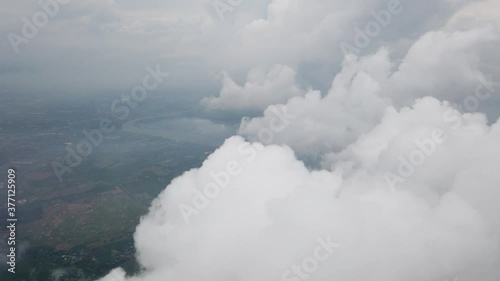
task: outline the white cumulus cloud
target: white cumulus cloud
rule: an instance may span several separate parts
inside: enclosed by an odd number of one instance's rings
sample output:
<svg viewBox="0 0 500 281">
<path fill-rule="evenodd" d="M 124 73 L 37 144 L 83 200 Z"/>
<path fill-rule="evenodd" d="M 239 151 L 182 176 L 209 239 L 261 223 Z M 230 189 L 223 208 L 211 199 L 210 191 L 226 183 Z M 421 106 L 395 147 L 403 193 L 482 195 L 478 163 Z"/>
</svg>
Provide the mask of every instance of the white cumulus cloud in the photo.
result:
<svg viewBox="0 0 500 281">
<path fill-rule="evenodd" d="M 245 84 L 241 86 L 231 79 L 227 72 L 222 72 L 222 88 L 218 97 L 209 97 L 205 98 L 200 102 L 209 109 L 238 110 L 242 111 L 249 110 L 262 110 L 270 105 L 287 101 L 291 97 L 303 95 L 304 91 L 300 89 L 295 80 L 296 74 L 295 70 L 287 66 L 281 65 L 275 65 L 267 71 L 257 68 L 250 71 L 247 77 Z"/>
</svg>

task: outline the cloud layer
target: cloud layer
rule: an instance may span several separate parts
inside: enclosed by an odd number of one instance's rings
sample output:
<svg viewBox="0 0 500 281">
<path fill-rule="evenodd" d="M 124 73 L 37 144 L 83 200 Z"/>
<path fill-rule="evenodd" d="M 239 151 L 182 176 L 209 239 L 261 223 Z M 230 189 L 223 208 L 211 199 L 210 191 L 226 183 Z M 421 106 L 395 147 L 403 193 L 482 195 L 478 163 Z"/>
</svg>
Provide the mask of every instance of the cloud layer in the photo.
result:
<svg viewBox="0 0 500 281">
<path fill-rule="evenodd" d="M 496 280 L 500 274 L 497 264 L 500 260 L 498 202 L 500 198 L 499 179 L 493 171 L 500 152 L 496 147 L 500 138 L 500 124 L 488 125 L 483 114 L 462 114 L 433 98 L 418 100 L 413 108 L 388 109 L 380 125 L 333 159 L 331 170 L 309 171 L 288 147 L 246 142 L 238 137 L 230 138 L 197 169 L 189 171 L 174 181 L 154 202 L 147 217 L 143 218 L 135 234 L 139 260 L 146 272 L 129 280 L 274 280 L 301 280 L 300 275 L 286 271 L 313 253 L 317 239 L 329 236 L 332 242 L 340 244 L 328 259 L 320 263 L 314 272 L 301 271 L 315 280 L 444 280 L 457 276 L 462 280 Z M 385 177 L 386 173 L 397 173 L 401 155 L 407 157 L 415 148 L 414 139 L 427 139 L 435 128 L 443 131 L 445 143 L 435 145 L 434 151 L 414 173 L 392 191 Z M 116 270 L 106 280 L 125 280 Z M 442 118 L 447 112 L 458 119 L 448 122 Z M 228 163 L 234 163 L 234 176 L 227 168 Z M 207 187 L 216 183 L 220 180 L 219 189 Z M 187 211 L 186 205 L 196 211 Z"/>
<path fill-rule="evenodd" d="M 424 34 L 411 44 L 400 60 L 392 58 L 389 49 L 384 48 L 367 55 L 347 55 L 328 92 L 312 90 L 302 93 L 292 70 L 282 66 L 249 74 L 243 87 L 224 75 L 220 97 L 204 99 L 203 104 L 216 109 L 266 108 L 261 116 L 243 119 L 238 132 L 245 137 L 231 137 L 197 169 L 190 170 L 172 182 L 154 202 L 148 215 L 141 220 L 135 235 L 138 260 L 145 269 L 139 276 L 127 277 L 121 269 L 116 269 L 102 280 L 158 281 L 163 280 L 394 280 L 424 281 L 465 280 L 494 281 L 500 279 L 500 219 L 498 215 L 500 198 L 500 178 L 495 171 L 500 157 L 500 121 L 488 120 L 481 107 L 495 100 L 500 84 L 481 68 L 485 45 L 498 44 L 494 25 L 480 25 L 474 28 L 452 30 L 451 26 Z M 298 2 L 272 1 L 268 22 L 253 22 L 252 27 L 273 30 L 269 25 L 281 23 L 299 9 Z M 273 129 L 277 108 L 294 118 L 278 130 Z M 272 133 L 271 141 L 264 141 L 261 134 L 265 130 Z M 279 93 L 273 101 L 269 93 Z M 280 5 L 288 7 L 286 14 Z"/>
</svg>

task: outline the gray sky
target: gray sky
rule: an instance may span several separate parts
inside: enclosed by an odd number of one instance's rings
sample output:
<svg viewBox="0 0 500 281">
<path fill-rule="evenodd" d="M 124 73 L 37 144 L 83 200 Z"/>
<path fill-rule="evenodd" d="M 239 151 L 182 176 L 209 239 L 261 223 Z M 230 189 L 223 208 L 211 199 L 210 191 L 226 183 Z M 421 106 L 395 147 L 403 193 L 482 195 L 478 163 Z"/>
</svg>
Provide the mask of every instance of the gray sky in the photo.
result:
<svg viewBox="0 0 500 281">
<path fill-rule="evenodd" d="M 113 1 L 92 0 L 88 1 L 71 1 L 59 7 L 59 11 L 26 43 L 20 43 L 18 55 L 14 52 L 7 36 L 11 31 L 22 37 L 23 16 L 31 21 L 35 13 L 42 10 L 37 1 L 6 1 L 2 3 L 0 31 L 2 37 L 0 48 L 0 83 L 2 90 L 31 93 L 56 92 L 82 95 L 107 91 L 129 89 L 142 78 L 144 66 L 160 64 L 173 75 L 163 87 L 191 88 L 196 89 L 210 89 L 212 95 L 216 95 L 221 82 L 216 77 L 225 70 L 237 79 L 243 79 L 253 67 L 268 68 L 278 63 L 290 66 L 298 72 L 298 80 L 306 87 L 312 86 L 321 90 L 328 90 L 334 73 L 339 70 L 343 56 L 339 46 L 341 42 L 352 42 L 355 26 L 362 27 L 373 18 L 369 11 L 377 11 L 386 7 L 388 1 L 377 0 L 363 1 L 317 1 L 313 4 L 306 1 L 272 1 L 268 0 L 244 1 L 229 10 L 223 10 L 222 19 L 218 16 L 215 6 L 216 1 L 193 0 L 181 1 L 161 1 L 145 0 L 140 2 L 131 0 Z M 470 8 L 462 8 L 474 1 L 425 0 L 417 2 L 402 1 L 403 12 L 393 17 L 391 24 L 384 28 L 362 52 L 366 53 L 375 51 L 379 46 L 390 46 L 395 56 L 402 56 L 410 44 L 425 32 L 442 27 L 458 10 L 465 15 Z M 495 19 L 491 6 L 498 10 L 497 4 L 490 4 L 480 12 Z M 290 2 L 288 7 L 282 4 Z"/>
</svg>

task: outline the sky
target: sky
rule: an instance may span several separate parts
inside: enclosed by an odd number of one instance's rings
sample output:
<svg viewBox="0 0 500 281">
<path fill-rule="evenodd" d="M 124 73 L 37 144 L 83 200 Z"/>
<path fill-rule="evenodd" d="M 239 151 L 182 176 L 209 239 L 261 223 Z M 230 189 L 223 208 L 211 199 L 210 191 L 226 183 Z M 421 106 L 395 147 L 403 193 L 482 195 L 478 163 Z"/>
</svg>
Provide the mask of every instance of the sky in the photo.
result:
<svg viewBox="0 0 500 281">
<path fill-rule="evenodd" d="M 235 8 L 224 2 L 207 0 L 173 1 L 145 0 L 140 2 L 129 0 L 113 1 L 103 0 L 76 1 L 60 0 L 63 4 L 56 5 L 58 12 L 48 18 L 48 23 L 39 28 L 33 37 L 16 45 L 19 52 L 16 54 L 7 35 L 11 32 L 23 37 L 23 16 L 32 23 L 35 12 L 44 11 L 37 1 L 6 1 L 2 4 L 0 33 L 4 35 L 0 45 L 1 55 L 0 82 L 3 90 L 38 94 L 57 91 L 69 95 L 102 94 L 107 91 L 128 89 L 141 79 L 145 66 L 158 64 L 172 73 L 171 79 L 162 86 L 166 89 L 193 87 L 191 93 L 202 96 L 207 95 L 205 88 L 211 89 L 209 94 L 216 96 L 221 87 L 221 73 L 225 72 L 241 82 L 255 69 L 268 70 L 277 64 L 288 66 L 298 73 L 297 81 L 304 86 L 325 91 L 329 89 L 333 75 L 339 71 L 343 56 L 340 46 L 342 41 L 352 45 L 356 26 L 362 27 L 374 17 L 370 12 L 386 8 L 388 1 L 365 0 L 347 1 L 318 1 L 313 4 L 305 1 L 234 1 Z M 362 50 L 363 54 L 371 53 L 383 46 L 391 48 L 393 56 L 401 58 L 412 43 L 426 32 L 438 29 L 463 29 L 497 19 L 495 12 L 498 8 L 496 1 L 476 1 L 426 0 L 417 2 L 401 2 L 402 13 L 392 16 L 391 22 Z M 218 13 L 216 7 L 227 7 Z M 45 0 L 40 3 L 59 3 Z M 476 20 L 479 13 L 481 20 Z"/>
<path fill-rule="evenodd" d="M 138 261 L 145 270 L 136 276 L 126 276 L 121 268 L 114 269 L 103 281 L 281 280 L 418 281 L 498 281 L 500 277 L 500 178 L 497 172 L 500 156 L 500 96 L 499 40 L 500 8 L 499 1 L 433 0 L 412 1 L 382 0 L 289 0 L 153 1 L 109 0 L 52 2 L 55 14 L 33 34 L 23 34 L 23 16 L 29 21 L 42 9 L 36 1 L 6 1 L 2 2 L 0 33 L 5 34 L 0 44 L 0 86 L 2 93 L 40 94 L 57 92 L 69 96 L 89 97 L 130 89 L 143 79 L 145 66 L 157 66 L 171 74 L 158 90 L 166 95 L 181 90 L 189 101 L 211 114 L 235 114 L 241 121 L 236 131 L 198 168 L 188 171 L 171 182 L 154 202 L 137 227 L 134 237 Z"/>
</svg>

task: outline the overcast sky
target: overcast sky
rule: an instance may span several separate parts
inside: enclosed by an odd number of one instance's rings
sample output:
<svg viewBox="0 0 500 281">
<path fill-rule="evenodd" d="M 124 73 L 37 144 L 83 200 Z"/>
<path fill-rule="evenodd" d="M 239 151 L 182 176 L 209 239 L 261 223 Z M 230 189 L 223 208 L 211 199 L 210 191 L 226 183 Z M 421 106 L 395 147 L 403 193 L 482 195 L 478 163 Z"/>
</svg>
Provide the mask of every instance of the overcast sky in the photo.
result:
<svg viewBox="0 0 500 281">
<path fill-rule="evenodd" d="M 267 69 L 276 64 L 287 65 L 298 73 L 297 81 L 305 86 L 328 91 L 334 73 L 339 70 L 343 55 L 340 49 L 341 42 L 352 44 L 356 26 L 363 28 L 373 17 L 370 12 L 385 9 L 389 1 L 382 0 L 328 1 L 273 1 L 267 0 L 243 1 L 229 10 L 225 1 L 197 0 L 175 1 L 145 0 L 140 2 L 131 0 L 91 0 L 87 1 L 60 1 L 68 3 L 59 5 L 59 10 L 33 37 L 18 45 L 19 53 L 15 53 L 7 35 L 11 32 L 22 36 L 23 16 L 32 22 L 33 15 L 42 9 L 37 1 L 3 1 L 0 13 L 1 23 L 0 83 L 2 90 L 33 93 L 50 92 L 63 92 L 69 94 L 101 93 L 111 90 L 127 90 L 142 78 L 145 66 L 160 64 L 171 72 L 171 78 L 163 87 L 210 89 L 210 94 L 216 95 L 221 86 L 220 73 L 226 71 L 241 82 L 253 68 Z M 415 40 L 428 31 L 445 28 L 464 29 L 474 25 L 484 25 L 488 19 L 497 20 L 498 3 L 494 1 L 426 0 L 417 2 L 401 1 L 403 12 L 394 16 L 390 23 L 361 52 L 370 53 L 382 46 L 390 48 L 393 56 L 401 57 Z"/>
</svg>

